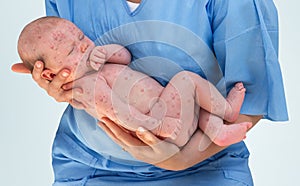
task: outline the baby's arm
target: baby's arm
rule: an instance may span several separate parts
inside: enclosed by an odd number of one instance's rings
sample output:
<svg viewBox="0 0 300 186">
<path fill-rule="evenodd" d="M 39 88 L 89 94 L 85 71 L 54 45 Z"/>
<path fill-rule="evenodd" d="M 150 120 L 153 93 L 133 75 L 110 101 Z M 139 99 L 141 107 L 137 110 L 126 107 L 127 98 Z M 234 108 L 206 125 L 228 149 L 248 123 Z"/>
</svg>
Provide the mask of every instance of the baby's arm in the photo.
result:
<svg viewBox="0 0 300 186">
<path fill-rule="evenodd" d="M 94 48 L 90 55 L 90 59 L 89 57 L 91 67 L 95 70 L 98 71 L 106 61 L 107 62 L 119 64 L 123 64 L 126 65 L 130 63 L 131 59 L 131 55 L 129 51 L 124 47 L 120 45 L 116 44 L 108 44 L 110 45 L 97 46 Z"/>
</svg>

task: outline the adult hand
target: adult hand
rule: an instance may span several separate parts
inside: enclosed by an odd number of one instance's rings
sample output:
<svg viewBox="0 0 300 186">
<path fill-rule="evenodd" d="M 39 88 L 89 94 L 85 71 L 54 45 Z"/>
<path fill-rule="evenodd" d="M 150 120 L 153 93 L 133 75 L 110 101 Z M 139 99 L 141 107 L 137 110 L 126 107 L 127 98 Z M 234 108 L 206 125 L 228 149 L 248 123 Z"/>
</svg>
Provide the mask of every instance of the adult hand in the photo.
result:
<svg viewBox="0 0 300 186">
<path fill-rule="evenodd" d="M 137 138 L 129 132 L 123 129 L 116 124 L 108 118 L 102 118 L 101 122 L 98 123 L 101 128 L 118 144 L 126 151 L 130 153 L 134 157 L 137 159 L 154 165 L 164 161 L 178 153 L 181 150 L 175 145 L 159 139 L 149 131 L 142 129 L 144 128 L 139 128 L 136 132 Z"/>
<path fill-rule="evenodd" d="M 67 87 L 65 84 L 67 79 L 70 74 L 69 70 L 68 69 L 64 69 L 59 72 L 53 79 L 52 81 L 49 81 L 41 77 L 41 74 L 44 68 L 44 65 L 42 61 L 37 61 L 34 66 L 32 73 L 32 76 L 35 82 L 42 88 L 52 97 L 58 102 L 67 102 L 72 103 L 74 102 L 73 97 L 73 93 L 80 93 L 82 90 L 78 88 L 74 89 L 72 87 L 71 82 Z M 27 69 L 25 65 L 22 63 L 16 63 L 11 67 L 12 71 L 19 73 L 31 73 L 29 69 Z"/>
</svg>

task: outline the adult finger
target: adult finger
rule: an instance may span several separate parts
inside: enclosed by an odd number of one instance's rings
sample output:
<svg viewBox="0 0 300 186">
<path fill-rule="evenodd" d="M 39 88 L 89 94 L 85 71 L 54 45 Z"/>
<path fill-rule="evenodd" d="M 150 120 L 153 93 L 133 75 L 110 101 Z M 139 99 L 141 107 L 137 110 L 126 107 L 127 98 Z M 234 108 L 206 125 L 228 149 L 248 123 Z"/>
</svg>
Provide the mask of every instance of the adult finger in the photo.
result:
<svg viewBox="0 0 300 186">
<path fill-rule="evenodd" d="M 128 146 L 125 144 L 115 136 L 115 135 L 105 123 L 100 121 L 99 123 L 98 121 L 98 126 L 103 129 L 106 134 L 116 143 L 122 147 L 125 148 Z"/>
<path fill-rule="evenodd" d="M 65 84 L 61 87 L 65 90 L 70 90 L 74 88 L 74 81 L 71 81 L 71 82 Z"/>
<path fill-rule="evenodd" d="M 22 63 L 16 63 L 12 65 L 11 68 L 12 71 L 18 73 L 24 73 L 29 74 L 32 72 Z"/>
<path fill-rule="evenodd" d="M 55 97 L 53 96 L 56 101 L 59 102 L 67 102 L 71 103 L 74 99 L 78 101 L 74 104 L 78 103 L 77 102 L 82 104 L 80 100 L 82 99 L 80 99 L 81 97 L 83 92 L 81 88 L 73 88 L 75 89 L 67 90 L 65 91 L 64 89 L 60 89 L 55 93 Z M 49 95 L 51 94 L 50 92 Z M 76 106 L 75 108 L 77 108 Z"/>
<path fill-rule="evenodd" d="M 41 78 L 41 75 L 44 68 L 44 65 L 42 61 L 37 61 L 34 65 L 34 67 L 32 73 L 32 77 L 35 82 L 37 82 L 37 83 L 39 86 L 47 91 L 48 91 L 48 89 L 49 81 L 45 79 Z"/>
<path fill-rule="evenodd" d="M 49 82 L 49 87 L 47 91 L 50 96 L 54 97 L 57 101 L 61 99 L 62 98 L 60 98 L 64 91 L 64 89 L 62 87 L 65 83 L 67 79 L 70 74 L 69 70 L 65 69 L 64 69 L 60 71 L 57 76 L 55 76 L 51 82 L 50 84 Z"/>
<path fill-rule="evenodd" d="M 157 157 L 153 158 L 154 163 L 158 163 L 167 159 L 171 157 L 180 151 L 179 147 L 172 143 L 170 143 L 164 140 L 162 140 L 158 138 L 152 133 L 148 130 L 143 129 L 145 128 L 139 127 L 136 133 L 140 140 L 144 142 L 146 144 L 151 147 L 156 154 L 156 156 Z"/>
<path fill-rule="evenodd" d="M 152 147 L 154 147 L 159 143 L 162 141 L 158 138 L 152 133 L 148 130 L 143 129 L 145 128 L 139 127 L 136 133 L 136 134 L 140 140 L 144 142 L 146 144 Z"/>
<path fill-rule="evenodd" d="M 58 89 L 62 88 L 62 87 L 65 83 L 70 74 L 69 70 L 65 69 L 64 69 L 60 71 L 57 76 L 55 76 L 51 82 L 51 88 L 56 88 L 56 89 L 60 88 Z"/>
<path fill-rule="evenodd" d="M 120 127 L 112 121 L 110 119 L 106 118 L 102 118 L 103 123 L 106 125 L 115 137 L 116 138 L 124 144 L 129 147 L 136 146 L 145 146 L 145 144 L 143 142 L 136 138 L 132 136 L 130 132 L 125 131 L 124 129 Z"/>
<path fill-rule="evenodd" d="M 69 103 L 73 106 L 71 107 L 73 107 L 77 109 L 84 109 L 87 107 L 83 106 L 85 105 L 80 102 L 74 99 L 71 99 Z"/>
</svg>

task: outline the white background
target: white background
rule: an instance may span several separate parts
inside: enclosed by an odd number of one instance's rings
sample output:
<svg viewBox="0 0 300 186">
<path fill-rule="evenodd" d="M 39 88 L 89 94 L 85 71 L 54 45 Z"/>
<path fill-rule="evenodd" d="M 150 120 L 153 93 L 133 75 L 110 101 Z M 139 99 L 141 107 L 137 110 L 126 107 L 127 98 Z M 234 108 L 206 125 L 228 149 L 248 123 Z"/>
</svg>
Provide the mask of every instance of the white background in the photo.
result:
<svg viewBox="0 0 300 186">
<path fill-rule="evenodd" d="M 53 175 L 51 165 L 51 146 L 61 115 L 67 104 L 57 103 L 33 82 L 29 75 L 16 74 L 10 71 L 10 66 L 19 60 L 16 50 L 16 44 L 18 36 L 21 30 L 27 23 L 36 18 L 44 15 L 44 1 L 29 0 L 25 1 L 10 0 L 1 2 L 0 15 L 1 24 L 0 35 L 1 40 L 0 49 L 0 133 L 0 171 L 1 185 L 6 186 L 39 186 L 50 185 L 53 180 Z M 300 55 L 299 45 L 300 41 L 300 22 L 297 13 L 300 3 L 296 0 L 275 0 L 279 12 L 280 30 L 280 54 L 279 56 L 283 73 L 290 118 L 290 122 L 283 122 L 273 123 L 263 120 L 253 129 L 249 132 L 246 141 L 251 152 L 250 165 L 253 175 L 254 181 L 256 186 L 264 186 L 268 185 L 277 186 L 293 186 L 299 183 L 300 150 L 297 135 L 300 131 L 299 94 L 299 76 L 300 61 L 297 56 Z"/>
</svg>

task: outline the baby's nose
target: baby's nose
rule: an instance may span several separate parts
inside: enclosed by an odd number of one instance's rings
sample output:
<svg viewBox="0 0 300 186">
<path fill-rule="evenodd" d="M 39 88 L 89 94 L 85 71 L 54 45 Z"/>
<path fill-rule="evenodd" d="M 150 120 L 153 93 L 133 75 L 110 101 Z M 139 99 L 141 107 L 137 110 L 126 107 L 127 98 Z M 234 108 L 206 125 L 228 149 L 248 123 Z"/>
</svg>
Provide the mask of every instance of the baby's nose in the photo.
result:
<svg viewBox="0 0 300 186">
<path fill-rule="evenodd" d="M 88 48 L 88 44 L 84 43 L 80 45 L 80 49 L 83 54 L 87 49 Z"/>
</svg>

